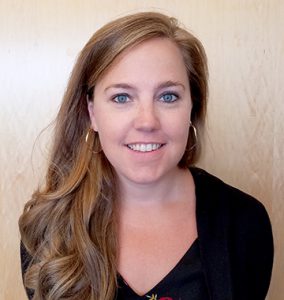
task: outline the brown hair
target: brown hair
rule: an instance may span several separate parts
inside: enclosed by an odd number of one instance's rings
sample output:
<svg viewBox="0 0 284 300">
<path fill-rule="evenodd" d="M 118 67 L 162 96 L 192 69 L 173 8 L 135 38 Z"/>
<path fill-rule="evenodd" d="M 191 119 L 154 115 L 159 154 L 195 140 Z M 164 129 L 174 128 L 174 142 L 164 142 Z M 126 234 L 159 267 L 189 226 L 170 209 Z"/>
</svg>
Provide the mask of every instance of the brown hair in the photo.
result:
<svg viewBox="0 0 284 300">
<path fill-rule="evenodd" d="M 82 299 L 103 300 L 114 299 L 117 287 L 116 254 L 117 250 L 115 206 L 115 201 L 117 193 L 115 173 L 103 152 L 95 153 L 91 150 L 100 145 L 97 135 L 91 133 L 86 143 L 85 137 L 90 127 L 90 122 L 86 100 L 95 86 L 97 81 L 121 52 L 151 38 L 164 37 L 173 41 L 179 48 L 183 56 L 188 75 L 193 105 L 191 119 L 199 133 L 205 119 L 207 96 L 207 65 L 204 50 L 200 42 L 190 33 L 179 26 L 177 20 L 158 13 L 147 12 L 126 16 L 109 23 L 97 31 L 90 39 L 81 52 L 71 75 L 57 119 L 53 149 L 44 187 L 33 194 L 32 198 L 25 206 L 24 211 L 19 221 L 22 242 L 33 258 L 25 277 L 25 285 L 34 290 L 34 299 Z M 190 130 L 187 148 L 179 164 L 183 168 L 190 166 L 195 162 L 200 152 L 200 140 L 194 140 L 194 133 Z"/>
</svg>

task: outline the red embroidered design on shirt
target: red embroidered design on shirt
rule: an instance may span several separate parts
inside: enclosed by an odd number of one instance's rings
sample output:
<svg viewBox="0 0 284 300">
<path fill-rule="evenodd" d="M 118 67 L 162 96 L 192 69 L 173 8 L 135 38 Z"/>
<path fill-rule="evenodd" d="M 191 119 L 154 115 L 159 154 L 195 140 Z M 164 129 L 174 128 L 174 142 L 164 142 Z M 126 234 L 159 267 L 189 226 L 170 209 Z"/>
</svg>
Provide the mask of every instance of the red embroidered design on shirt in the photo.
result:
<svg viewBox="0 0 284 300">
<path fill-rule="evenodd" d="M 150 295 L 152 296 L 148 295 L 146 297 L 150 299 L 148 300 L 175 300 L 170 297 L 164 297 L 158 298 L 158 296 L 159 295 L 155 294 Z"/>
</svg>

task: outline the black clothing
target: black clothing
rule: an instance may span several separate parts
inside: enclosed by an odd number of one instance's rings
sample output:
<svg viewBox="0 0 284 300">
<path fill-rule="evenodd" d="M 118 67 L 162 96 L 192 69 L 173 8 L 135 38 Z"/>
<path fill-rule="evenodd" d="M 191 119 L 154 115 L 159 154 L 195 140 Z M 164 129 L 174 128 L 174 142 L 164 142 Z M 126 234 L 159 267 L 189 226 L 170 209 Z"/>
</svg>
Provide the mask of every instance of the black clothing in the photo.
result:
<svg viewBox="0 0 284 300">
<path fill-rule="evenodd" d="M 120 275 L 119 280 L 119 284 L 117 300 L 156 300 L 162 299 L 173 300 L 209 300 L 209 298 L 201 263 L 199 250 L 198 239 L 196 240 L 177 264 L 157 285 L 144 295 L 142 296 L 137 295 L 126 283 Z"/>
<path fill-rule="evenodd" d="M 198 168 L 193 168 L 191 171 L 194 178 L 197 199 L 196 208 L 198 237 L 199 238 L 201 258 L 211 299 L 216 300 L 264 300 L 267 293 L 271 277 L 273 258 L 273 242 L 271 226 L 268 215 L 264 207 L 259 201 L 235 188 L 226 184 L 219 179 Z"/>
<path fill-rule="evenodd" d="M 190 168 L 195 183 L 197 228 L 201 262 L 209 295 L 209 300 L 264 300 L 267 293 L 270 281 L 273 261 L 273 242 L 271 226 L 268 215 L 264 207 L 259 201 L 235 188 L 226 184 L 219 179 L 198 168 Z M 28 257 L 28 255 L 24 248 L 21 248 L 21 254 L 22 264 Z"/>
</svg>

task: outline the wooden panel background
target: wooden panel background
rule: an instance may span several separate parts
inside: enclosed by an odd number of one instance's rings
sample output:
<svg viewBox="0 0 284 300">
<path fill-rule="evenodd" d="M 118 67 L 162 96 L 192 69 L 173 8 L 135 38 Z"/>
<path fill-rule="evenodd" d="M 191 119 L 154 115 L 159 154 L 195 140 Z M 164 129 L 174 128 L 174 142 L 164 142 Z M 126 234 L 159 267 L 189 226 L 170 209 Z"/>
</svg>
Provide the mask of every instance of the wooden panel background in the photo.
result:
<svg viewBox="0 0 284 300">
<path fill-rule="evenodd" d="M 176 16 L 202 40 L 208 54 L 210 69 L 210 98 L 205 150 L 200 165 L 232 184 L 254 195 L 264 203 L 270 215 L 273 226 L 275 245 L 275 262 L 269 300 L 279 300 L 284 298 L 284 234 L 284 206 L 283 202 L 284 188 L 283 180 L 284 174 L 284 92 L 282 74 L 284 67 L 284 2 L 280 0 L 237 0 L 233 1 L 219 0 L 179 0 L 125 1 L 63 0 L 58 1 L 16 0 L 0 0 L 0 83 L 1 116 L 0 135 L 1 139 L 0 156 L 0 264 L 1 268 L 0 291 L 0 299 L 6 300 L 25 299 L 21 280 L 19 260 L 19 237 L 17 221 L 24 204 L 40 180 L 44 167 L 49 134 L 45 133 L 34 143 L 39 133 L 55 116 L 71 69 L 78 52 L 93 32 L 103 24 L 111 19 L 124 14 L 144 10 L 156 10 Z"/>
</svg>

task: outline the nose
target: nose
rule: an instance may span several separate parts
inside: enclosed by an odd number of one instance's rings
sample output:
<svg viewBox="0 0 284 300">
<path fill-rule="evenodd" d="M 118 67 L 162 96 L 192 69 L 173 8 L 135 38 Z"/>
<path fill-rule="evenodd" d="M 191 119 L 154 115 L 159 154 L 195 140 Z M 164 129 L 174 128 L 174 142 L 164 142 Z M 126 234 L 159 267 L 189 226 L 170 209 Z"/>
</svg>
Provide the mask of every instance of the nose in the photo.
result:
<svg viewBox="0 0 284 300">
<path fill-rule="evenodd" d="M 160 122 L 159 118 L 158 113 L 153 102 L 149 103 L 141 103 L 138 105 L 137 112 L 135 119 L 135 129 L 143 131 L 147 131 L 150 132 L 156 130 L 160 128 Z"/>
</svg>

